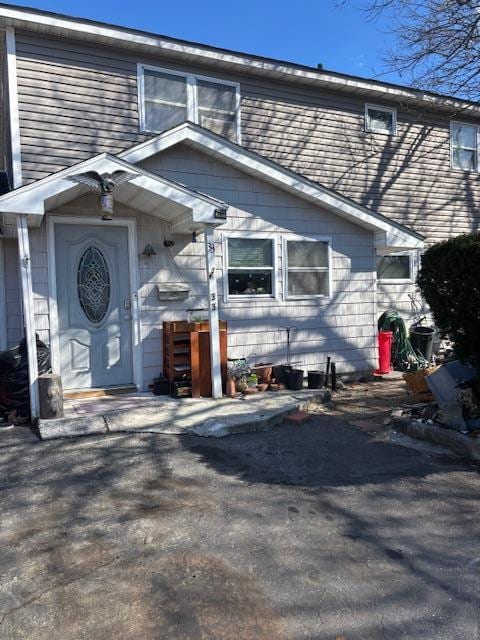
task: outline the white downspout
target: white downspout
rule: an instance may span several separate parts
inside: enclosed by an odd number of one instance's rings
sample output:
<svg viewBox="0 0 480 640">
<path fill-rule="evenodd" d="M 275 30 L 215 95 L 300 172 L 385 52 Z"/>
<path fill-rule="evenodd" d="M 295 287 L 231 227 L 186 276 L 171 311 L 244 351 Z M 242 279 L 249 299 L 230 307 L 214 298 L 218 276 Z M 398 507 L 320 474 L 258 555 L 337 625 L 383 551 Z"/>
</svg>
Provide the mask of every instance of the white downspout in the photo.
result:
<svg viewBox="0 0 480 640">
<path fill-rule="evenodd" d="M 211 372 L 212 394 L 213 398 L 222 398 L 223 394 L 222 387 L 219 319 L 216 262 L 214 227 L 208 224 L 204 224 L 204 235 L 207 283 L 208 287 L 209 309 L 209 324 Z"/>
</svg>

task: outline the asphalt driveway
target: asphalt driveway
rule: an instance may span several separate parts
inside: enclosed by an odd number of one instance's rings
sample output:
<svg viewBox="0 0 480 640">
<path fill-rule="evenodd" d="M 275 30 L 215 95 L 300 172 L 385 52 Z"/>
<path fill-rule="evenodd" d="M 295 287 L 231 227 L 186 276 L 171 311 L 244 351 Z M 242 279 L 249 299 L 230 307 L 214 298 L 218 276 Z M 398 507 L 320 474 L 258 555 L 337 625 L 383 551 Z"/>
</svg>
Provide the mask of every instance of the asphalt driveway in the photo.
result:
<svg viewBox="0 0 480 640">
<path fill-rule="evenodd" d="M 386 442 L 331 416 L 318 416 L 302 427 L 280 427 L 265 433 L 238 435 L 219 440 L 158 435 L 108 436 L 42 443 L 21 439 L 0 449 L 0 637 L 7 639 L 51 640 L 198 639 L 272 640 L 281 639 L 357 640 L 396 639 L 472 640 L 479 637 L 480 552 L 479 477 L 476 469 L 446 455 L 428 453 Z"/>
</svg>

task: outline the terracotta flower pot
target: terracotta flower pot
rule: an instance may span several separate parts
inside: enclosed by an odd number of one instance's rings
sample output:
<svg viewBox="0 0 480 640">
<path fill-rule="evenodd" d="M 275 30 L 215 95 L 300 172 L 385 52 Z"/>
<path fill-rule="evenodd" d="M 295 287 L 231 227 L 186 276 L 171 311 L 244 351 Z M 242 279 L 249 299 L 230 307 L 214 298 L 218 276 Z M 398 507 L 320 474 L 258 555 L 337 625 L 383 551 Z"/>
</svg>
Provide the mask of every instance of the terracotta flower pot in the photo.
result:
<svg viewBox="0 0 480 640">
<path fill-rule="evenodd" d="M 269 382 L 272 376 L 272 370 L 273 366 L 272 363 L 257 363 L 253 368 L 260 382 Z"/>
<path fill-rule="evenodd" d="M 269 386 L 270 385 L 266 382 L 262 382 L 257 385 L 257 388 L 259 392 L 263 392 L 267 390 Z"/>
</svg>

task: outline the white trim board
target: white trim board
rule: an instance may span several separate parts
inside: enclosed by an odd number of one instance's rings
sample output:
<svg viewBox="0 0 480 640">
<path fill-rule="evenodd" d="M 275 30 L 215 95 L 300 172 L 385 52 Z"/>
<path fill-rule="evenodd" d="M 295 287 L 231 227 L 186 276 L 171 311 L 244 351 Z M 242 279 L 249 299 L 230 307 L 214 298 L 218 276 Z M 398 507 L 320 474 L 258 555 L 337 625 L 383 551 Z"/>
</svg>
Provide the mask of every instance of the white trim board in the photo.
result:
<svg viewBox="0 0 480 640">
<path fill-rule="evenodd" d="M 136 221 L 128 218 L 119 218 L 106 222 L 98 218 L 75 216 L 66 216 L 48 215 L 47 220 L 47 244 L 48 266 L 49 305 L 50 325 L 50 339 L 52 366 L 52 371 L 61 375 L 60 364 L 60 352 L 58 336 L 58 317 L 55 242 L 55 224 L 76 224 L 98 226 L 122 226 L 127 228 L 128 232 L 129 267 L 130 277 L 130 292 L 132 304 L 132 362 L 134 383 L 138 390 L 143 390 L 143 353 L 141 339 L 139 299 L 139 279 L 137 253 L 138 254 Z"/>
<path fill-rule="evenodd" d="M 62 14 L 27 8 L 2 5 L 0 9 L 0 26 L 17 26 L 21 29 L 66 38 L 72 38 L 109 45 L 136 52 L 143 51 L 151 55 L 159 54 L 173 59 L 187 61 L 196 65 L 204 63 L 231 72 L 259 75 L 263 78 L 271 78 L 338 91 L 371 96 L 375 100 L 387 100 L 456 112 L 460 110 L 473 115 L 480 114 L 480 107 L 473 102 L 393 84 L 311 68 L 293 63 L 210 46 L 95 21 L 70 17 Z"/>
<path fill-rule="evenodd" d="M 12 27 L 7 27 L 5 39 L 6 45 L 7 67 L 8 99 L 9 111 L 9 125 L 11 145 L 12 185 L 14 189 L 20 187 L 23 182 L 22 174 L 21 151 L 20 128 L 17 77 L 16 52 L 15 32 Z"/>
<path fill-rule="evenodd" d="M 240 170 L 269 182 L 303 199 L 307 200 L 375 233 L 375 244 L 377 248 L 393 248 L 397 250 L 424 247 L 423 236 L 378 214 L 319 184 L 291 171 L 272 161 L 244 148 L 193 123 L 186 122 L 119 154 L 119 157 L 134 165 L 177 144 L 184 142 L 200 150 L 236 167 Z"/>
</svg>

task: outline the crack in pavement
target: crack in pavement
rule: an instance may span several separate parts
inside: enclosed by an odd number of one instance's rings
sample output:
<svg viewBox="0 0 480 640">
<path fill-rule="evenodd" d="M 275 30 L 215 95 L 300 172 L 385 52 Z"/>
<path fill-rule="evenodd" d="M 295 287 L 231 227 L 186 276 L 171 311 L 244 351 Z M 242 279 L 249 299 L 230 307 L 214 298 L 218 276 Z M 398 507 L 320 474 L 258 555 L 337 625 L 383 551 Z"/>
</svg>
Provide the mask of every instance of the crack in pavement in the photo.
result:
<svg viewBox="0 0 480 640">
<path fill-rule="evenodd" d="M 0 619 L 0 626 L 2 625 L 8 616 L 17 611 L 29 606 L 40 599 L 46 594 L 51 592 L 60 587 L 68 586 L 86 578 L 90 576 L 97 571 L 110 566 L 121 557 L 117 556 L 109 561 L 95 567 L 81 575 L 71 579 L 59 582 L 51 586 L 32 596 L 26 601 L 6 611 Z"/>
</svg>

